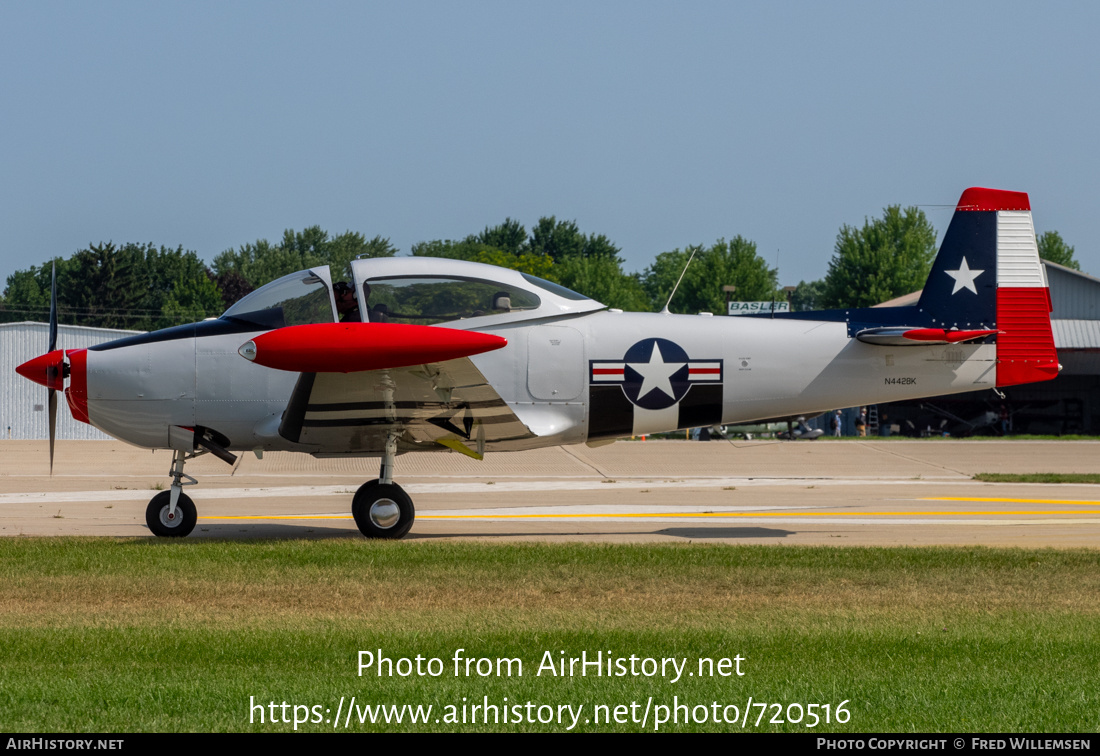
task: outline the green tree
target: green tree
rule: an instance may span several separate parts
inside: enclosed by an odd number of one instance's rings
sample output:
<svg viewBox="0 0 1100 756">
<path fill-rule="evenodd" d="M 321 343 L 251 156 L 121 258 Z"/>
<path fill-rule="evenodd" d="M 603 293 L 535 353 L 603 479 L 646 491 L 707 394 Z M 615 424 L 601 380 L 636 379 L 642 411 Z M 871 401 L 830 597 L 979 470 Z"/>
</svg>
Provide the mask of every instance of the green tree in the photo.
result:
<svg viewBox="0 0 1100 756">
<path fill-rule="evenodd" d="M 583 253 L 584 257 L 594 259 L 607 259 L 616 261 L 621 263 L 620 248 L 615 245 L 604 234 L 597 235 L 591 234 L 586 236 L 585 241 L 585 245 Z"/>
<path fill-rule="evenodd" d="M 1 322 L 17 322 L 27 320 L 46 320 L 49 312 L 50 288 L 49 279 L 51 267 L 48 263 L 41 268 L 33 267 L 26 270 L 18 270 L 8 276 L 4 293 L 4 303 L 0 313 Z M 41 278 L 45 278 L 44 286 Z"/>
<path fill-rule="evenodd" d="M 196 321 L 219 314 L 223 310 L 221 297 L 208 269 L 194 251 L 184 251 L 182 246 L 174 249 L 162 246 L 158 248 L 150 244 L 142 246 L 128 245 L 134 255 L 135 263 L 142 286 L 142 294 L 135 306 L 141 314 L 141 322 L 135 322 L 131 327 L 141 330 L 147 330 Z M 206 296 L 200 300 L 203 306 L 197 307 L 195 317 L 185 318 L 182 312 L 170 321 L 164 318 L 164 308 L 171 298 L 178 304 L 191 301 L 190 297 L 180 298 L 184 291 L 206 292 Z"/>
<path fill-rule="evenodd" d="M 556 282 L 612 307 L 633 311 L 648 311 L 651 304 L 637 276 L 624 274 L 617 256 L 618 249 L 603 236 L 587 237 L 577 231 L 574 223 L 559 223 L 552 218 L 543 217 L 532 232 L 534 241 L 515 253 L 490 246 L 472 235 L 461 241 L 441 240 L 416 243 L 412 248 L 412 255 L 468 260 L 517 270 Z M 611 254 L 585 255 L 585 246 L 591 239 L 603 248 L 613 250 Z M 550 253 L 551 249 L 559 255 L 556 259 Z"/>
<path fill-rule="evenodd" d="M 540 218 L 538 222 L 532 229 L 529 244 L 532 251 L 547 255 L 556 261 L 571 257 L 583 256 L 586 239 L 573 221 L 557 221 L 554 216 Z"/>
<path fill-rule="evenodd" d="M 217 294 L 217 288 L 209 281 L 207 269 L 195 252 L 147 244 L 127 244 L 101 243 L 76 252 L 68 259 L 57 259 L 59 322 L 99 327 L 145 330 L 176 324 L 180 320 L 164 321 L 164 306 L 172 294 L 196 287 Z M 51 264 L 18 271 L 8 277 L 5 320 L 24 319 L 46 320 L 49 312 Z M 206 316 L 219 313 L 222 307 L 207 298 L 203 310 Z"/>
<path fill-rule="evenodd" d="M 478 242 L 484 245 L 512 254 L 521 254 L 527 251 L 528 244 L 526 231 L 523 225 L 509 217 L 502 224 L 492 227 L 486 227 L 480 234 L 467 237 L 467 242 Z"/>
<path fill-rule="evenodd" d="M 541 277 L 553 279 L 554 262 L 549 256 L 524 251 L 512 253 L 490 246 L 471 237 L 461 241 L 438 240 L 414 244 L 411 251 L 413 256 L 436 257 L 472 261 L 517 270 Z"/>
<path fill-rule="evenodd" d="M 823 309 L 822 303 L 824 290 L 824 280 L 811 281 L 813 282 L 800 281 L 791 297 L 791 311 L 807 311 Z"/>
<path fill-rule="evenodd" d="M 224 305 L 221 295 L 213 279 L 205 275 L 201 277 L 177 280 L 162 306 L 160 319 L 154 327 L 161 328 L 200 321 L 208 317 L 215 317 L 223 311 Z"/>
<path fill-rule="evenodd" d="M 912 206 L 903 211 L 896 205 L 885 208 L 882 219 L 866 219 L 862 228 L 844 225 L 838 234 L 834 254 L 825 278 L 821 304 L 827 308 L 866 307 L 915 291 L 924 285 L 936 253 L 936 233 L 921 209 Z"/>
<path fill-rule="evenodd" d="M 573 256 L 562 259 L 554 264 L 552 274 L 544 277 L 555 280 L 564 286 L 613 308 L 629 311 L 652 311 L 652 304 L 638 276 L 624 273 L 618 261 L 614 258 Z"/>
<path fill-rule="evenodd" d="M 503 251 L 491 249 L 482 249 L 472 261 L 516 270 L 543 278 L 554 279 L 554 263 L 552 259 L 544 255 L 526 253 L 520 254 L 511 254 Z"/>
<path fill-rule="evenodd" d="M 227 309 L 254 289 L 242 275 L 234 271 L 227 271 L 215 277 L 216 284 L 222 298 L 223 309 Z"/>
<path fill-rule="evenodd" d="M 315 259 L 304 262 L 298 252 L 271 244 L 267 239 L 261 239 L 253 243 L 247 243 L 234 250 L 227 250 L 216 256 L 213 262 L 213 270 L 220 277 L 231 272 L 240 276 L 254 289 L 277 278 L 303 268 L 319 264 Z"/>
<path fill-rule="evenodd" d="M 64 277 L 59 270 L 58 283 L 58 300 L 64 302 L 85 325 L 104 328 L 131 328 L 143 326 L 149 313 L 138 310 L 144 295 L 142 269 L 145 257 L 137 245 L 126 245 L 120 248 L 109 242 L 88 247 L 75 253 L 70 259 Z"/>
<path fill-rule="evenodd" d="M 573 221 L 559 221 L 553 216 L 543 216 L 533 228 L 530 239 L 523 238 L 524 226 L 509 218 L 501 225 L 487 228 L 478 235 L 470 235 L 461 241 L 437 240 L 417 243 L 411 248 L 412 255 L 467 260 L 514 269 L 556 282 L 610 306 L 626 310 L 649 310 L 650 303 L 637 275 L 627 275 L 622 271 L 618 248 L 604 235 L 584 235 Z"/>
<path fill-rule="evenodd" d="M 225 251 L 215 257 L 213 266 L 218 279 L 232 272 L 241 277 L 254 289 L 277 278 L 301 270 L 329 264 L 333 280 L 350 279 L 350 261 L 359 256 L 370 257 L 392 257 L 397 251 L 388 239 L 378 236 L 368 240 L 360 233 L 348 231 L 334 238 L 318 226 L 313 226 L 298 232 L 291 229 L 286 230 L 280 243 L 276 245 L 264 239 Z"/>
<path fill-rule="evenodd" d="M 436 240 L 412 244 L 411 251 L 412 256 L 419 256 L 476 261 L 482 252 L 501 250 L 478 241 L 473 237 L 468 237 L 462 241 L 444 240 Z"/>
<path fill-rule="evenodd" d="M 555 216 L 543 216 L 532 230 L 529 245 L 532 252 L 548 255 L 557 262 L 570 257 L 578 257 L 608 259 L 621 262 L 619 255 L 620 249 L 616 246 L 604 235 L 585 235 L 579 229 L 575 221 L 558 221 Z"/>
<path fill-rule="evenodd" d="M 767 301 L 777 295 L 777 271 L 768 267 L 766 261 L 757 254 L 755 243 L 736 235 L 731 241 L 721 239 L 709 248 L 698 245 L 659 254 L 654 262 L 643 274 L 643 284 L 656 309 L 663 307 L 692 252 L 696 255 L 687 270 L 670 306 L 670 310 L 678 312 L 701 312 L 725 313 L 726 309 L 725 285 L 736 285 L 736 299 L 744 301 Z"/>
<path fill-rule="evenodd" d="M 1058 232 L 1054 231 L 1048 231 L 1037 237 L 1038 250 L 1040 258 L 1079 271 L 1081 265 L 1074 259 L 1075 247 L 1066 244 Z"/>
<path fill-rule="evenodd" d="M 358 257 L 371 258 L 395 256 L 397 250 L 388 240 L 378 235 L 368 241 L 362 233 L 348 231 L 330 239 L 327 233 L 318 226 L 313 226 L 298 234 L 289 230 L 284 233 L 282 248 L 298 252 L 301 260 L 310 262 L 289 272 L 319 265 L 329 265 L 334 280 L 351 279 L 350 262 Z"/>
</svg>

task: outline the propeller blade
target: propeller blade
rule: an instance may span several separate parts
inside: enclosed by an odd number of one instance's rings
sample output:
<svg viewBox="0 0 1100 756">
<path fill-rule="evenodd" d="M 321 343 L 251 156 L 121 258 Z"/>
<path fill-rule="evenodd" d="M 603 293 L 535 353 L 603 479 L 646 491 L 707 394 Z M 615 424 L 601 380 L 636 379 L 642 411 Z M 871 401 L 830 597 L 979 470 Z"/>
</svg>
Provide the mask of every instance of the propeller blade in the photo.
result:
<svg viewBox="0 0 1100 756">
<path fill-rule="evenodd" d="M 48 352 L 54 352 L 56 348 L 58 329 L 57 289 L 56 280 L 56 260 L 52 265 L 50 309 L 49 318 L 49 347 Z M 57 407 L 57 390 L 51 386 L 48 391 L 50 474 L 52 476 L 54 457 L 56 433 Z M 52 385 L 57 383 L 61 372 L 59 363 L 47 369 L 47 375 Z"/>
<path fill-rule="evenodd" d="M 53 389 L 49 389 L 48 403 L 49 421 L 49 438 L 50 460 L 50 473 L 52 477 L 56 429 L 57 407 L 57 391 Z"/>
<path fill-rule="evenodd" d="M 49 345 L 48 352 L 53 352 L 56 348 L 58 329 L 57 291 L 56 280 L 56 262 L 54 262 L 52 271 L 50 308 L 49 319 Z"/>
</svg>

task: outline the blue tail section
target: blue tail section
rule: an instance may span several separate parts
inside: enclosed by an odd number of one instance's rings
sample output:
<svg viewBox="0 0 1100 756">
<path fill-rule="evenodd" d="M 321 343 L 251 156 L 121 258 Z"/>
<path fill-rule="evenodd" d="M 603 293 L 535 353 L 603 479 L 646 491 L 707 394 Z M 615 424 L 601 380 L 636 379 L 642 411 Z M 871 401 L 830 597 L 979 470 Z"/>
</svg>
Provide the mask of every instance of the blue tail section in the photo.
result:
<svg viewBox="0 0 1100 756">
<path fill-rule="evenodd" d="M 996 327 L 997 287 L 997 212 L 956 210 L 940 248 L 917 306 L 922 319 L 918 324 L 927 327 L 969 329 L 987 329 Z"/>
</svg>

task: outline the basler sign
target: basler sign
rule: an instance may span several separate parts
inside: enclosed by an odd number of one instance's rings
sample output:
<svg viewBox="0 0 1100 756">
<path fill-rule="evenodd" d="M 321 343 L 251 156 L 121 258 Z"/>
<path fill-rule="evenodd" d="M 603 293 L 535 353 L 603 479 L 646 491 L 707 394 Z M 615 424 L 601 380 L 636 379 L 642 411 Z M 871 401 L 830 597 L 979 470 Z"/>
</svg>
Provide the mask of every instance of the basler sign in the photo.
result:
<svg viewBox="0 0 1100 756">
<path fill-rule="evenodd" d="M 742 301 L 740 302 L 728 302 L 728 315 L 767 314 L 773 312 L 790 312 L 789 303 L 785 301 Z"/>
</svg>

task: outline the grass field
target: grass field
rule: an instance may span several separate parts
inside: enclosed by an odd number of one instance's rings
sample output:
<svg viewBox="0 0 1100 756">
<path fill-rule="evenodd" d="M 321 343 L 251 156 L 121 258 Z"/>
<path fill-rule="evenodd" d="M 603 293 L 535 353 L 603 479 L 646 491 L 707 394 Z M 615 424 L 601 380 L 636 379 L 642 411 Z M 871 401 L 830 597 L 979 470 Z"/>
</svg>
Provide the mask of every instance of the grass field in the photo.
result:
<svg viewBox="0 0 1100 756">
<path fill-rule="evenodd" d="M 974 475 L 974 479 L 985 482 L 1002 483 L 1065 483 L 1088 484 L 1100 484 L 1100 474 L 1094 473 L 1041 473 L 1021 474 L 999 473 L 981 473 Z"/>
<path fill-rule="evenodd" d="M 0 720 L 9 731 L 286 731 L 297 711 L 300 731 L 331 731 L 338 706 L 344 719 L 353 695 L 357 697 L 348 730 L 564 731 L 574 720 L 566 705 L 577 712 L 575 730 L 652 731 L 664 705 L 670 719 L 674 702 L 689 706 L 659 728 L 666 731 L 742 729 L 720 720 L 748 716 L 746 730 L 806 730 L 812 703 L 820 731 L 1096 731 L 1100 725 L 1100 552 L 972 549 L 877 549 L 728 546 L 508 545 L 341 540 L 240 542 L 8 538 L 0 542 Z M 635 656 L 636 676 L 552 676 L 539 662 L 582 655 Z M 440 675 L 358 673 L 358 651 L 379 651 L 389 659 L 437 658 Z M 453 657 L 459 648 L 463 658 L 520 659 L 523 674 L 478 676 L 477 663 L 455 676 Z M 426 724 L 369 722 L 377 704 L 434 706 Z M 646 674 L 645 658 L 684 660 L 680 679 Z M 509 722 L 472 723 L 470 707 L 487 699 Z M 720 674 L 700 674 L 699 658 L 732 659 Z M 551 723 L 527 722 L 553 710 Z M 249 703 L 263 706 L 263 724 Z M 835 722 L 842 701 L 847 722 Z"/>
</svg>

